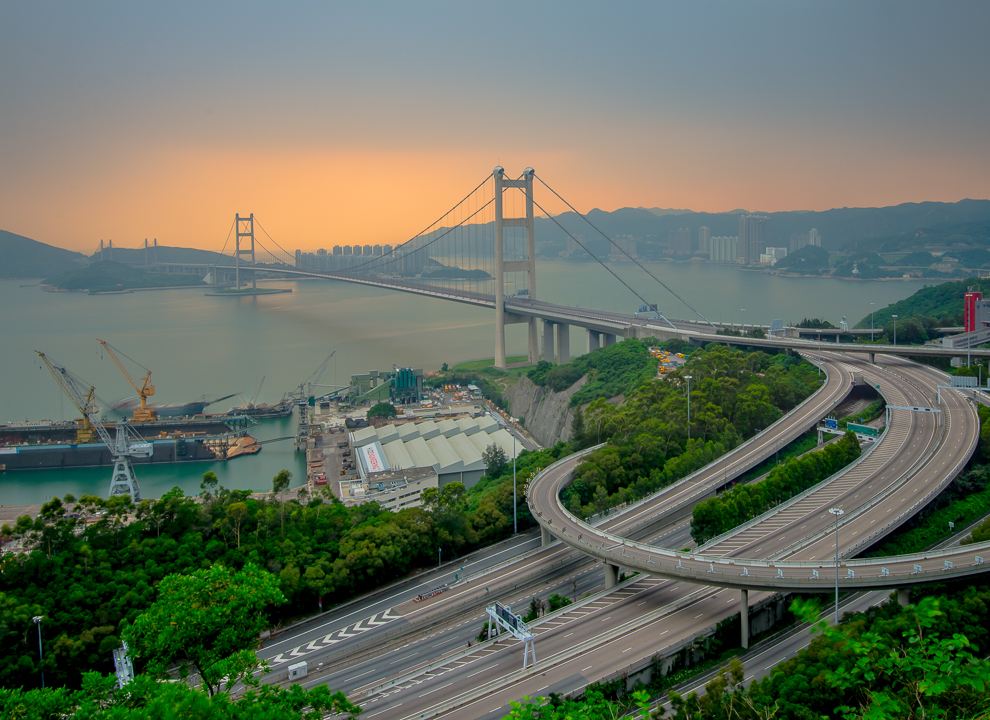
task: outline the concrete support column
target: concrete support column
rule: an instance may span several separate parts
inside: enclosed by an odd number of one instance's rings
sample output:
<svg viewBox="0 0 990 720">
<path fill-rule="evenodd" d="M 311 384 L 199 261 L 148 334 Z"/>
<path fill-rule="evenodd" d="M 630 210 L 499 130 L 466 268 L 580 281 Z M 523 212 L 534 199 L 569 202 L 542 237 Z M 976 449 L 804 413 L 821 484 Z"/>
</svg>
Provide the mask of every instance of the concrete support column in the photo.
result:
<svg viewBox="0 0 990 720">
<path fill-rule="evenodd" d="M 897 603 L 902 607 L 905 607 L 910 604 L 910 588 L 903 587 L 897 589 L 896 594 Z"/>
<path fill-rule="evenodd" d="M 871 352 L 870 354 L 869 352 L 869 361 L 871 364 L 875 364 L 875 353 Z"/>
<path fill-rule="evenodd" d="M 601 337 L 599 332 L 588 329 L 587 334 L 588 332 L 588 352 L 592 352 L 599 349 L 600 345 Z"/>
<path fill-rule="evenodd" d="M 553 542 L 554 538 L 549 532 L 546 528 L 541 525 L 541 547 L 545 547 L 549 545 Z"/>
<path fill-rule="evenodd" d="M 539 359 L 539 351 L 537 318 L 530 318 L 528 322 L 528 360 L 530 364 L 535 364 Z"/>
<path fill-rule="evenodd" d="M 604 573 L 605 577 L 604 582 L 604 588 L 609 589 L 615 586 L 618 582 L 619 568 L 617 565 L 606 563 L 604 565 Z"/>
<path fill-rule="evenodd" d="M 748 589 L 741 589 L 740 593 L 741 603 L 740 611 L 741 629 L 741 646 L 744 650 L 749 648 L 750 633 L 749 628 L 748 601 Z"/>
<path fill-rule="evenodd" d="M 555 357 L 554 346 L 554 325 L 551 321 L 543 320 L 543 339 L 542 360 L 549 362 L 553 362 Z"/>
<path fill-rule="evenodd" d="M 616 344 L 616 335 L 612 333 L 602 333 L 603 345 L 607 347 Z"/>
<path fill-rule="evenodd" d="M 563 364 L 568 362 L 570 358 L 569 330 L 569 326 L 565 324 L 558 324 L 555 326 L 556 332 L 556 342 L 557 360 L 558 364 Z"/>
</svg>

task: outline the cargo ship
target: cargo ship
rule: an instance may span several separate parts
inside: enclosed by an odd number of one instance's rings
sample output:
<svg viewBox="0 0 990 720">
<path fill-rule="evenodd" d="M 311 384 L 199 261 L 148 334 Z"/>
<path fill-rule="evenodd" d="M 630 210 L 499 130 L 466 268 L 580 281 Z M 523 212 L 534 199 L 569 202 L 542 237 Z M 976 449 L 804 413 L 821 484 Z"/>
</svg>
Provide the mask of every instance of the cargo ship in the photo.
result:
<svg viewBox="0 0 990 720">
<path fill-rule="evenodd" d="M 0 424 L 0 466 L 7 470 L 72 468 L 110 466 L 114 464 L 109 451 L 102 442 L 76 442 L 76 434 L 79 426 L 74 422 L 33 422 Z M 239 428 L 243 423 L 243 418 L 219 418 L 188 419 L 181 421 L 162 420 L 131 425 L 139 435 L 152 445 L 153 451 L 149 457 L 132 458 L 134 464 L 224 460 L 244 453 L 231 453 L 232 448 L 258 444 L 252 437 Z M 106 427 L 113 434 L 114 424 L 109 422 Z"/>
<path fill-rule="evenodd" d="M 158 417 L 163 418 L 193 417 L 204 413 L 207 406 L 235 397 L 236 393 L 209 400 L 205 399 L 186 403 L 150 405 L 146 406 Z M 115 413 L 121 416 L 130 416 L 135 409 L 139 407 L 140 401 L 139 397 L 130 397 L 113 404 L 112 408 Z M 247 414 L 245 413 L 228 413 L 232 414 Z"/>
<path fill-rule="evenodd" d="M 266 419 L 286 417 L 292 414 L 294 403 L 292 399 L 288 398 L 284 398 L 276 403 L 249 403 L 245 405 L 232 407 L 227 413 L 228 416 L 245 416 L 254 419 Z"/>
</svg>

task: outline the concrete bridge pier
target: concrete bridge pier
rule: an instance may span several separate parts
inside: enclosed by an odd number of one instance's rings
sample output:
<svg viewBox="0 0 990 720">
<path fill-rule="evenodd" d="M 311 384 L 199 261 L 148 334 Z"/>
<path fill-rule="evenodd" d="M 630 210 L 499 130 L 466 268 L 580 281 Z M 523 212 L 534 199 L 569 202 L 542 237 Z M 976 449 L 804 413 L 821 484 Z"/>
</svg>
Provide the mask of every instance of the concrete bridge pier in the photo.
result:
<svg viewBox="0 0 990 720">
<path fill-rule="evenodd" d="M 750 633 L 749 624 L 748 589 L 741 589 L 740 593 L 741 601 L 740 613 L 741 627 L 741 646 L 744 650 L 749 648 Z"/>
<path fill-rule="evenodd" d="M 556 360 L 558 364 L 563 364 L 569 362 L 570 357 L 569 326 L 565 324 L 558 324 L 555 326 L 556 332 Z"/>
<path fill-rule="evenodd" d="M 543 337 L 542 360 L 549 362 L 553 362 L 555 357 L 554 344 L 554 323 L 548 320 L 543 320 Z"/>
<path fill-rule="evenodd" d="M 618 581 L 619 571 L 619 567 L 613 564 L 605 563 L 604 566 L 604 588 L 609 589 L 615 586 Z"/>
<path fill-rule="evenodd" d="M 588 335 L 588 352 L 592 352 L 600 348 L 601 336 L 599 332 L 590 329 L 587 331 Z"/>
<path fill-rule="evenodd" d="M 535 365 L 539 359 L 538 330 L 538 319 L 532 316 L 528 321 L 528 362 Z"/>
<path fill-rule="evenodd" d="M 615 344 L 617 339 L 616 334 L 612 333 L 602 333 L 603 346 L 607 347 Z"/>
<path fill-rule="evenodd" d="M 546 528 L 541 525 L 541 547 L 547 547 L 553 542 L 554 538 L 549 532 Z"/>
<path fill-rule="evenodd" d="M 875 364 L 875 353 L 870 351 L 869 356 L 869 361 L 871 364 Z"/>
<path fill-rule="evenodd" d="M 897 603 L 902 607 L 907 607 L 910 603 L 910 588 L 904 587 L 902 588 L 898 588 L 896 592 L 896 597 Z"/>
</svg>

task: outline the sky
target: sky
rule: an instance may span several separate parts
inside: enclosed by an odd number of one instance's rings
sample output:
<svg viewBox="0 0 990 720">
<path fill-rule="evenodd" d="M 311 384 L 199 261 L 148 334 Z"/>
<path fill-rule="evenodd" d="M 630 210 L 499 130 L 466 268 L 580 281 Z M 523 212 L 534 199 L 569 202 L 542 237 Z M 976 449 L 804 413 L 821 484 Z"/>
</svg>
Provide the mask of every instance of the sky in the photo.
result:
<svg viewBox="0 0 990 720">
<path fill-rule="evenodd" d="M 171 2 L 6 0 L 0 6 L 0 227 L 55 245 L 91 253 L 102 238 L 134 248 L 148 236 L 162 244 L 220 249 L 236 212 L 253 212 L 281 246 L 306 250 L 352 242 L 402 242 L 437 217 L 500 164 L 513 176 L 529 165 L 582 211 L 633 206 L 694 209 L 698 211 L 820 209 L 990 196 L 990 42 L 990 4 L 979 2 L 802 1 L 590 2 L 585 0 L 470 2 L 265 2 L 216 0 Z"/>
</svg>

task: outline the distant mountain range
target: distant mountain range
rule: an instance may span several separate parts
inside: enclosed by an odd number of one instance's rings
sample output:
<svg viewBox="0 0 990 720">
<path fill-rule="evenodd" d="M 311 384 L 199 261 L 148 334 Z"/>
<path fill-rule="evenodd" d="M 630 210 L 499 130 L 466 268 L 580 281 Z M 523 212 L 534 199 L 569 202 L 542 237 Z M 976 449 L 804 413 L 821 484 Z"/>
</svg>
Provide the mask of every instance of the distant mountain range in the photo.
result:
<svg viewBox="0 0 990 720">
<path fill-rule="evenodd" d="M 765 213 L 764 238 L 768 246 L 791 247 L 793 238 L 806 234 L 813 228 L 818 230 L 824 248 L 830 251 L 910 252 L 917 250 L 937 251 L 950 248 L 990 246 L 990 200 L 967 200 L 953 203 L 935 202 L 910 203 L 880 208 L 841 208 L 824 211 L 793 211 Z M 624 237 L 636 242 L 646 256 L 658 254 L 650 251 L 651 246 L 662 249 L 670 244 L 677 233 L 685 231 L 696 245 L 700 227 L 707 226 L 712 236 L 738 234 L 740 210 L 721 213 L 711 213 L 638 208 L 624 208 L 611 212 L 593 210 L 587 213 L 587 218 L 612 239 Z M 538 254 L 545 256 L 567 254 L 572 243 L 564 232 L 551 220 L 540 217 L 537 221 Z M 559 223 L 600 256 L 608 254 L 607 242 L 581 218 L 570 212 L 555 216 Z"/>
<path fill-rule="evenodd" d="M 4 230 L 0 230 L 0 278 L 42 278 L 80 268 L 85 266 L 88 260 L 84 255 L 42 243 L 27 237 Z"/>
<path fill-rule="evenodd" d="M 990 268 L 990 200 L 964 200 L 955 203 L 935 202 L 908 203 L 880 208 L 840 208 L 823 211 L 796 211 L 760 213 L 768 218 L 763 228 L 765 245 L 794 249 L 813 227 L 818 231 L 823 248 L 838 256 L 831 259 L 833 272 L 841 271 L 843 261 L 863 277 L 873 276 L 874 269 L 883 266 L 925 268 L 926 276 L 957 274 L 965 268 Z M 698 232 L 705 225 L 713 236 L 738 234 L 740 210 L 718 213 L 658 208 L 623 208 L 613 211 L 592 210 L 586 214 L 594 228 L 573 212 L 536 220 L 537 254 L 542 257 L 590 258 L 582 245 L 601 259 L 609 256 L 611 247 L 601 233 L 636 251 L 642 258 L 683 257 L 698 253 Z M 51 277 L 86 264 L 85 256 L 0 230 L 0 277 Z M 196 249 L 161 246 L 145 255 L 144 249 L 115 248 L 103 258 L 134 266 L 142 266 L 156 254 L 159 262 L 207 264 L 221 260 L 220 254 Z M 458 233 L 454 233 L 435 244 L 439 252 L 451 252 Z M 442 228 L 425 239 L 444 233 Z"/>
</svg>

